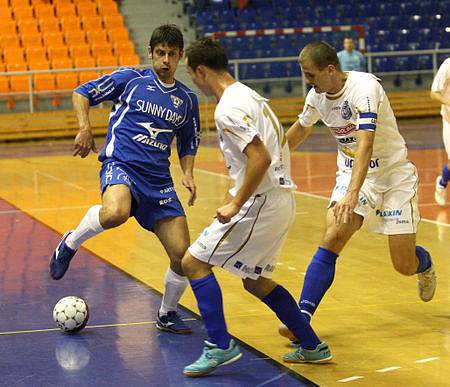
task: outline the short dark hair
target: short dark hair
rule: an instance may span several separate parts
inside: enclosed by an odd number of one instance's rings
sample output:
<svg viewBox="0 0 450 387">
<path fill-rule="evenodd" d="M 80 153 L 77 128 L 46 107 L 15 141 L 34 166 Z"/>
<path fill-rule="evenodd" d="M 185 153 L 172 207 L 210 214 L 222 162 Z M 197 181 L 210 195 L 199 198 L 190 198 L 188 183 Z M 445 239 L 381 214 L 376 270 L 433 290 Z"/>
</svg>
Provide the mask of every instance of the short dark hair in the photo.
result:
<svg viewBox="0 0 450 387">
<path fill-rule="evenodd" d="M 337 69 L 341 69 L 340 68 L 339 60 L 336 51 L 332 46 L 327 43 L 323 41 L 314 41 L 307 44 L 302 50 L 299 57 L 301 63 L 304 59 L 311 60 L 314 65 L 320 70 L 323 70 L 326 66 L 330 65 L 334 65 Z"/>
<path fill-rule="evenodd" d="M 220 71 L 224 71 L 228 70 L 228 58 L 225 49 L 219 42 L 209 38 L 200 38 L 193 42 L 186 51 L 187 63 L 194 71 L 199 65 L 203 65 L 213 70 Z"/>
<path fill-rule="evenodd" d="M 156 28 L 153 32 L 150 39 L 149 46 L 151 51 L 159 44 L 165 44 L 170 47 L 176 47 L 183 51 L 184 45 L 183 35 L 179 27 L 174 24 L 165 24 Z"/>
</svg>

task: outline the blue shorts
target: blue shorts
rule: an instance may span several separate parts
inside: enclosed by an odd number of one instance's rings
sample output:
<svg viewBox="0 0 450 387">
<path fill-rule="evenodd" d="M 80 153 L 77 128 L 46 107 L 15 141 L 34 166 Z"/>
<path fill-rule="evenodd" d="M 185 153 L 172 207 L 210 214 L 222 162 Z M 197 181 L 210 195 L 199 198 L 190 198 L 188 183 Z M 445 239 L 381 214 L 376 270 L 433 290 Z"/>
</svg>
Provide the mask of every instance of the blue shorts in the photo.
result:
<svg viewBox="0 0 450 387">
<path fill-rule="evenodd" d="M 172 217 L 185 216 L 184 210 L 176 193 L 171 179 L 165 180 L 159 184 L 151 183 L 143 176 L 125 164 L 118 161 L 109 161 L 103 163 L 100 173 L 101 192 L 103 193 L 107 186 L 121 184 L 127 185 L 130 189 L 133 199 L 132 207 L 130 216 L 134 216 L 140 225 L 147 230 L 153 231 L 154 223 L 162 219 Z"/>
</svg>

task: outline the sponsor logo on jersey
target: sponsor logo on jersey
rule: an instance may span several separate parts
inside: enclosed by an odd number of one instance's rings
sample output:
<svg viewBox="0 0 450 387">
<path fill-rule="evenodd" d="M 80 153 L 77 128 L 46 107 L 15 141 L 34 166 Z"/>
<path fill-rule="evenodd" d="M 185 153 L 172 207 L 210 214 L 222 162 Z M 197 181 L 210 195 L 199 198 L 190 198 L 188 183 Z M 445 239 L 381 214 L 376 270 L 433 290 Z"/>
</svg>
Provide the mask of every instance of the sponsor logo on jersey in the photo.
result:
<svg viewBox="0 0 450 387">
<path fill-rule="evenodd" d="M 136 107 L 132 106 L 137 112 L 147 113 L 154 116 L 165 120 L 169 123 L 176 125 L 178 125 L 182 123 L 184 119 L 184 116 L 165 107 L 148 101 L 140 100 L 136 100 Z"/>
<path fill-rule="evenodd" d="M 172 202 L 173 198 L 169 197 L 169 198 L 159 200 L 159 205 L 164 205 Z"/>
<path fill-rule="evenodd" d="M 149 85 L 146 87 L 146 91 L 147 90 L 151 92 L 154 92 L 156 89 L 156 87 L 151 85 Z"/>
<path fill-rule="evenodd" d="M 184 101 L 180 98 L 174 95 L 171 95 L 171 99 L 173 104 L 175 108 L 179 108 L 183 103 Z"/>
<path fill-rule="evenodd" d="M 347 100 L 346 100 L 341 108 L 341 115 L 343 119 L 348 120 L 352 117 L 352 112 L 350 108 Z"/>
<path fill-rule="evenodd" d="M 373 169 L 375 168 L 379 168 L 380 164 L 380 162 L 379 158 L 375 158 L 377 159 L 371 159 L 369 164 L 369 168 Z M 353 166 L 354 161 L 353 159 L 345 158 L 344 162 L 345 166 L 345 167 L 352 168 Z"/>
<path fill-rule="evenodd" d="M 154 128 L 152 127 L 153 123 L 154 122 L 144 122 L 140 123 L 136 123 L 138 124 L 145 128 L 149 133 L 151 138 L 154 139 L 156 139 L 159 134 L 162 133 L 168 133 L 172 132 L 172 129 L 168 129 Z"/>
<path fill-rule="evenodd" d="M 157 141 L 151 138 L 147 135 L 141 134 L 136 134 L 132 139 L 143 144 L 157 148 L 163 151 L 165 151 L 168 147 L 168 145 Z"/>
<path fill-rule="evenodd" d="M 402 215 L 402 209 L 395 209 L 383 210 L 377 209 L 376 211 L 376 215 L 380 217 L 386 218 L 387 217 L 398 217 Z"/>
<path fill-rule="evenodd" d="M 337 141 L 342 144 L 345 144 L 352 143 L 356 142 L 356 137 L 346 137 L 342 138 L 338 138 Z"/>
<path fill-rule="evenodd" d="M 354 124 L 350 123 L 344 127 L 331 127 L 330 130 L 336 135 L 346 135 L 354 130 L 356 127 Z"/>
</svg>

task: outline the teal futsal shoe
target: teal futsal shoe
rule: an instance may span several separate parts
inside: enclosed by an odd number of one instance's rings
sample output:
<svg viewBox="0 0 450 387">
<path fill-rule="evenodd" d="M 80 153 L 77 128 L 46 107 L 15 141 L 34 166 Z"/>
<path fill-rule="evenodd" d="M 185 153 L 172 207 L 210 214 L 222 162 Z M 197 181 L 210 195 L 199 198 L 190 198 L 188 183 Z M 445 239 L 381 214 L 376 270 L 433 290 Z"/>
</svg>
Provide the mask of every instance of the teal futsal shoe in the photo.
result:
<svg viewBox="0 0 450 387">
<path fill-rule="evenodd" d="M 191 377 L 197 377 L 207 375 L 219 367 L 225 365 L 230 364 L 238 360 L 242 357 L 242 353 L 240 352 L 239 348 L 233 339 L 231 339 L 228 349 L 219 349 L 216 344 L 213 344 L 207 341 L 203 342 L 205 343 L 202 354 L 198 360 L 184 368 L 184 375 Z"/>
<path fill-rule="evenodd" d="M 328 346 L 325 342 L 321 342 L 314 350 L 308 350 L 298 347 L 295 351 L 288 353 L 283 356 L 283 361 L 289 363 L 324 363 L 329 361 L 333 358 L 330 350 Z"/>
</svg>

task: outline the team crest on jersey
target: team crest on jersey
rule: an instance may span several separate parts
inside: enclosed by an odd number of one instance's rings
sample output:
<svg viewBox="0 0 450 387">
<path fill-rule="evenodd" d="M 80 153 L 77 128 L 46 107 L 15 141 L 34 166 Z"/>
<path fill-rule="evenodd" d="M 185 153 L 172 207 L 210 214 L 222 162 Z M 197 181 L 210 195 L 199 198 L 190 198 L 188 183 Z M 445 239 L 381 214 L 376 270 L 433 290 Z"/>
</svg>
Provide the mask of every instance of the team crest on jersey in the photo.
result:
<svg viewBox="0 0 450 387">
<path fill-rule="evenodd" d="M 348 101 L 344 101 L 343 105 L 341 108 L 341 115 L 343 119 L 348 120 L 352 117 L 352 112 L 349 106 Z"/>
<path fill-rule="evenodd" d="M 173 104 L 175 108 L 179 108 L 183 103 L 184 101 L 178 97 L 173 95 L 171 95 L 171 99 Z"/>
<path fill-rule="evenodd" d="M 147 90 L 151 92 L 155 91 L 156 87 L 155 89 L 155 86 L 149 85 L 146 87 L 146 91 Z"/>
</svg>

